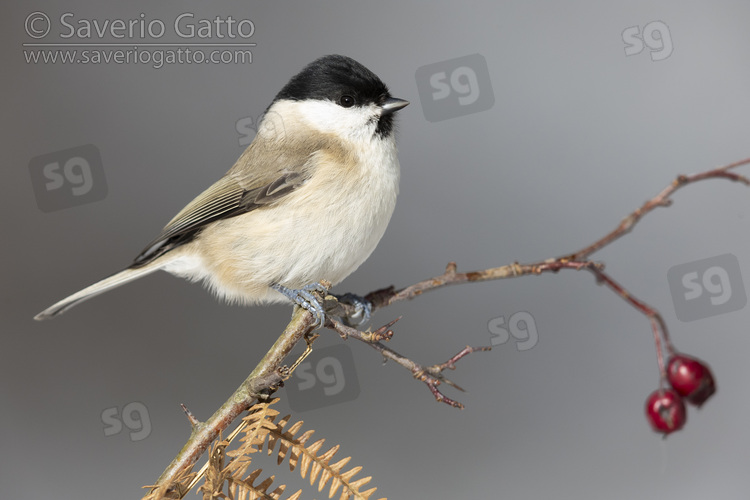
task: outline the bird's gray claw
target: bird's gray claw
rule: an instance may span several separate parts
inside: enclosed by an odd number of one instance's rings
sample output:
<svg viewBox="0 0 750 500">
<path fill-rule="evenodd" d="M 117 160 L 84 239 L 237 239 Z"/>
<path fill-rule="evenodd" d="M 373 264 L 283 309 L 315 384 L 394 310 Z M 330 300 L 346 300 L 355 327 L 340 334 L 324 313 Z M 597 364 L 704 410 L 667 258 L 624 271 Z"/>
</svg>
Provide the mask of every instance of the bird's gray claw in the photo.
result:
<svg viewBox="0 0 750 500">
<path fill-rule="evenodd" d="M 355 307 L 355 312 L 343 319 L 350 326 L 358 326 L 370 321 L 372 310 L 372 304 L 363 297 L 351 293 L 347 293 L 342 295 L 335 295 L 340 302 L 352 305 Z"/>
</svg>

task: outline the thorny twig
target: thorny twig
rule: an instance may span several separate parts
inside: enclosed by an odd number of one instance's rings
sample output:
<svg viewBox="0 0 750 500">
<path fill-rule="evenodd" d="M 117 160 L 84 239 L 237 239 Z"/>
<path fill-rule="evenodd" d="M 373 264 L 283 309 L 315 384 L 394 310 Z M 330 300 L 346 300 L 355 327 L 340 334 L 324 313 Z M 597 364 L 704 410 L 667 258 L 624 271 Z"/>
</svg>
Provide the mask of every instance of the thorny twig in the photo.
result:
<svg viewBox="0 0 750 500">
<path fill-rule="evenodd" d="M 389 329 L 399 318 L 381 327 L 373 333 L 363 332 L 345 325 L 335 319 L 327 318 L 326 326 L 336 331 L 344 338 L 352 337 L 363 342 L 380 353 L 384 359 L 393 361 L 411 372 L 414 377 L 426 384 L 438 402 L 443 402 L 453 407 L 463 409 L 464 405 L 442 394 L 437 387 L 444 382 L 462 391 L 464 390 L 441 374 L 446 368 L 455 369 L 454 363 L 463 357 L 473 352 L 480 351 L 489 351 L 492 347 L 473 347 L 467 346 L 458 353 L 443 363 L 425 367 L 400 354 L 381 343 L 380 339 L 390 340 L 393 335 L 393 331 Z"/>
</svg>

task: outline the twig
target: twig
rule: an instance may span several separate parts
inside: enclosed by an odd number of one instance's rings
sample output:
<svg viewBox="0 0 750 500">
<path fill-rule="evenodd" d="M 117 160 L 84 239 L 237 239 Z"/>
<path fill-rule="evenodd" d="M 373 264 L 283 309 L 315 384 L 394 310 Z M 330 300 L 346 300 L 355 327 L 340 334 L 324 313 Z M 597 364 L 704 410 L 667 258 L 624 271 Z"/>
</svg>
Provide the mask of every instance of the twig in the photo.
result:
<svg viewBox="0 0 750 500">
<path fill-rule="evenodd" d="M 585 258 L 626 234 L 647 214 L 658 207 L 669 207 L 672 202 L 670 196 L 679 189 L 689 184 L 712 178 L 722 178 L 750 185 L 750 180 L 744 176 L 728 171 L 734 168 L 750 163 L 750 157 L 746 159 L 704 172 L 690 175 L 680 175 L 669 185 L 653 198 L 645 203 L 639 208 L 623 219 L 619 226 L 607 235 L 591 245 L 567 257 L 570 260 L 579 260 Z"/>
<path fill-rule="evenodd" d="M 442 394 L 437 387 L 443 382 L 462 391 L 464 390 L 441 374 L 444 369 L 455 369 L 455 363 L 460 359 L 473 352 L 480 351 L 489 351 L 492 347 L 466 347 L 445 362 L 425 367 L 400 354 L 378 341 L 373 339 L 382 336 L 390 340 L 394 333 L 389 329 L 397 320 L 392 321 L 372 333 L 362 332 L 354 328 L 347 326 L 336 320 L 328 318 L 326 322 L 326 326 L 336 331 L 344 338 L 350 337 L 361 341 L 378 352 L 387 360 L 391 360 L 411 372 L 416 379 L 425 383 L 438 402 L 443 402 L 453 407 L 463 409 L 464 405 Z"/>
<path fill-rule="evenodd" d="M 617 282 L 601 270 L 591 270 L 598 282 L 604 284 L 614 291 L 624 300 L 630 304 L 649 319 L 651 324 L 657 353 L 657 357 L 661 378 L 661 385 L 667 376 L 661 342 L 662 337 L 670 355 L 674 354 L 675 350 L 672 343 L 665 323 L 661 315 L 656 309 L 635 297 Z"/>
</svg>

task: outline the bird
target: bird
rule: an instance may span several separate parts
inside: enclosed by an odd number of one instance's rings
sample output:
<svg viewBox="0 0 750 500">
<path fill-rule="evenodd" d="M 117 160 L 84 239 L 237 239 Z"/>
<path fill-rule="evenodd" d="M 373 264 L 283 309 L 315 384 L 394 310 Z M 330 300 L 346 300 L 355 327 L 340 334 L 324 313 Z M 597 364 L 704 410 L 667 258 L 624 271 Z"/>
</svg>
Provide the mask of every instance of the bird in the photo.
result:
<svg viewBox="0 0 750 500">
<path fill-rule="evenodd" d="M 393 97 L 385 83 L 377 75 L 352 58 L 341 55 L 326 55 L 309 63 L 283 86 L 259 120 L 255 138 L 225 175 L 185 206 L 126 268 L 67 297 L 34 316 L 37 321 L 52 318 L 97 295 L 160 270 L 188 280 L 201 282 L 218 297 L 231 303 L 250 305 L 290 302 L 310 311 L 320 327 L 326 314 L 313 292 L 322 288 L 323 279 L 335 286 L 366 261 L 382 238 L 394 210 L 399 189 L 400 167 L 397 155 L 395 112 L 409 105 L 409 101 Z M 371 305 L 362 298 L 347 293 L 345 299 L 355 305 L 361 321 L 369 319 Z"/>
</svg>

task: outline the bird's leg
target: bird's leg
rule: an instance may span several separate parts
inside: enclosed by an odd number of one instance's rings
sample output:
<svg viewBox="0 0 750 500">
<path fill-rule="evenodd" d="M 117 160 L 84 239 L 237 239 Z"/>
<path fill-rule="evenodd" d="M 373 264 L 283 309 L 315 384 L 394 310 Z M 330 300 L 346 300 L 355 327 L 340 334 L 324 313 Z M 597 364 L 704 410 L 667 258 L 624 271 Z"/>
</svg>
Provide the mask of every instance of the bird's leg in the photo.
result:
<svg viewBox="0 0 750 500">
<path fill-rule="evenodd" d="M 320 302 L 312 292 L 316 291 L 326 294 L 328 289 L 320 283 L 316 283 L 304 286 L 302 289 L 291 289 L 277 283 L 273 283 L 270 287 L 277 291 L 289 299 L 297 305 L 311 312 L 315 318 L 316 324 L 316 328 L 322 327 L 325 322 L 325 312 Z"/>
</svg>

